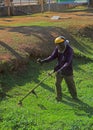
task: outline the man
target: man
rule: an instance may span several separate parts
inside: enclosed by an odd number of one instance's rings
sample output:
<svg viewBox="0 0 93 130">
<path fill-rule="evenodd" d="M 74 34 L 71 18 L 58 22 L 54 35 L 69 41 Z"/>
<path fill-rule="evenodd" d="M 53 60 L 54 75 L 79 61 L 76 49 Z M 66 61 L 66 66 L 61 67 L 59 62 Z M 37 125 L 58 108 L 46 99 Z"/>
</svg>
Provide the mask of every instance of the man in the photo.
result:
<svg viewBox="0 0 93 130">
<path fill-rule="evenodd" d="M 64 38 L 66 37 L 60 36 L 56 38 L 55 41 L 56 47 L 50 56 L 44 59 L 43 60 L 39 59 L 37 61 L 42 64 L 43 63 L 47 63 L 55 59 L 59 60 L 58 61 L 58 62 L 55 68 L 54 67 L 54 72 L 56 72 L 56 84 L 55 82 L 56 88 L 56 97 L 57 101 L 61 101 L 62 99 L 62 89 L 61 84 L 63 79 L 64 79 L 67 85 L 69 91 L 72 97 L 72 98 L 76 100 L 77 98 L 77 93 L 73 77 L 73 68 L 72 63 L 73 55 L 73 51 L 69 44 L 69 41 Z"/>
</svg>

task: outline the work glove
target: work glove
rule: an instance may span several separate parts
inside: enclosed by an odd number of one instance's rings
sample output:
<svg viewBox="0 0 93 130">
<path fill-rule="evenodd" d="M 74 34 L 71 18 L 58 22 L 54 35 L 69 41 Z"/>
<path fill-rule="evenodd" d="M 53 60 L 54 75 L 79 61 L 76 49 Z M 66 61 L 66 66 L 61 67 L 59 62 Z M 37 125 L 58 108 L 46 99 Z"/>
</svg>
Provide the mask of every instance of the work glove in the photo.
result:
<svg viewBox="0 0 93 130">
<path fill-rule="evenodd" d="M 57 65 L 54 69 L 54 72 L 56 72 L 60 69 L 59 68 Z"/>
<path fill-rule="evenodd" d="M 37 63 L 40 63 L 42 65 L 43 62 L 42 61 L 39 57 L 37 60 Z"/>
<path fill-rule="evenodd" d="M 54 69 L 54 72 L 58 73 L 56 74 L 61 74 L 62 72 L 57 65 Z"/>
<path fill-rule="evenodd" d="M 58 74 L 62 74 L 62 72 L 63 71 L 59 70 L 55 72 Z"/>
</svg>

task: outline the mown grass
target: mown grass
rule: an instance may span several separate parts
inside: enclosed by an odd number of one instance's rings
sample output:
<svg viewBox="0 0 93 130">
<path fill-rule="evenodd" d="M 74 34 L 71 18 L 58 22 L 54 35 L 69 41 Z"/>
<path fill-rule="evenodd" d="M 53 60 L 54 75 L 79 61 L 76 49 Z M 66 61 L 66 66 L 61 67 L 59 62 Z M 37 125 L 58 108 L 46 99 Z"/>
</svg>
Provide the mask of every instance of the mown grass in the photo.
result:
<svg viewBox="0 0 93 130">
<path fill-rule="evenodd" d="M 50 77 L 46 80 L 35 90 L 38 96 L 38 98 L 37 98 L 32 94 L 27 97 L 23 102 L 23 106 L 18 106 L 18 101 L 26 94 L 46 76 L 48 72 L 50 72 L 55 64 L 55 62 L 41 66 L 36 63 L 36 61 L 31 61 L 28 66 L 25 72 L 11 74 L 7 73 L 3 74 L 0 78 L 3 84 L 3 91 L 7 93 L 6 97 L 2 97 L 1 101 L 0 102 L 0 129 L 3 130 L 34 130 L 87 130 L 92 130 L 93 128 L 93 97 L 92 99 L 93 94 L 92 93 L 93 89 L 92 85 L 93 69 L 93 63 L 89 61 L 82 59 L 74 59 L 74 71 L 76 87 L 77 87 L 78 96 L 80 100 L 79 102 L 75 102 L 71 97 L 66 86 L 65 82 L 63 82 L 63 101 L 59 103 L 55 100 L 55 76 L 51 77 Z"/>
<path fill-rule="evenodd" d="M 69 34 L 73 36 L 74 40 L 71 45 L 73 46 L 76 57 L 74 57 L 73 65 L 74 69 L 74 77 L 77 89 L 78 95 L 80 101 L 74 101 L 71 97 L 69 93 L 66 85 L 64 81 L 63 82 L 62 87 L 63 85 L 63 101 L 58 103 L 55 99 L 56 94 L 55 89 L 55 75 L 49 78 L 43 82 L 41 84 L 35 91 L 37 93 L 38 97 L 37 99 L 35 95 L 31 94 L 23 101 L 23 106 L 18 106 L 18 101 L 22 98 L 35 86 L 47 76 L 47 73 L 51 71 L 57 62 L 55 61 L 49 64 L 45 64 L 42 66 L 36 63 L 36 60 L 31 60 L 24 70 L 20 70 L 10 73 L 6 71 L 5 73 L 1 74 L 0 75 L 0 130 L 93 130 L 93 83 L 92 79 L 93 75 L 93 50 L 92 39 L 89 37 L 85 37 L 81 35 L 77 35 L 77 30 L 72 28 L 73 29 L 73 33 Z M 64 25 L 65 28 L 68 29 L 68 23 L 72 26 L 73 23 L 71 21 L 67 22 L 64 22 L 59 24 L 55 21 L 55 26 L 59 26 Z M 49 23 L 44 22 L 44 21 L 40 23 L 36 21 L 36 25 L 40 24 L 40 25 L 44 23 L 44 26 L 48 26 Z M 22 24 L 20 22 L 20 24 L 16 24 L 15 26 L 20 25 Z M 80 23 L 84 24 L 83 22 Z M 27 24 L 24 25 L 28 26 Z M 54 27 L 53 23 L 52 24 Z"/>
</svg>

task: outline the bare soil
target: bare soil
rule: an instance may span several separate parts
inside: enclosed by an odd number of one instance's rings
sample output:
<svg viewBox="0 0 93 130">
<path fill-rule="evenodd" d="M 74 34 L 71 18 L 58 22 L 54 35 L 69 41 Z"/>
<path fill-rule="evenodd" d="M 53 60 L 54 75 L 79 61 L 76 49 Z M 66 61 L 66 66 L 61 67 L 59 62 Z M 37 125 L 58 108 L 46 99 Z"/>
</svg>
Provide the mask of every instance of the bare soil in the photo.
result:
<svg viewBox="0 0 93 130">
<path fill-rule="evenodd" d="M 48 56 L 52 51 L 55 46 L 53 42 L 56 36 L 63 35 L 72 40 L 73 40 L 69 32 L 73 31 L 73 27 L 75 30 L 75 28 L 79 30 L 79 34 L 81 35 L 85 35 L 87 37 L 91 37 L 93 40 L 93 13 L 91 12 L 86 12 L 80 11 L 78 12 L 60 13 L 56 13 L 52 12 L 50 13 L 40 15 L 42 16 L 37 15 L 36 17 L 27 16 L 29 17 L 22 17 L 0 18 L 0 26 L 1 24 L 0 31 L 0 71 L 1 71 L 5 68 L 3 65 L 3 63 L 7 64 L 8 68 L 12 69 L 11 70 L 18 67 L 21 63 L 24 64 L 28 62 L 29 58 L 33 57 L 38 58 L 36 57 Z M 72 25 L 71 24 L 68 28 L 68 31 L 62 28 L 58 27 L 50 27 L 30 26 L 12 27 L 7 27 L 10 26 L 12 24 L 19 23 L 19 24 L 24 22 L 25 23 L 40 21 L 44 21 L 55 22 L 55 20 L 51 20 L 51 17 L 55 15 L 56 16 L 60 16 L 60 19 L 56 21 L 59 22 L 62 20 L 64 21 L 64 22 L 68 20 L 68 22 L 70 18 L 74 21 L 81 21 L 81 26 L 77 24 L 76 27 L 74 22 L 74 26 Z M 10 66 L 9 64 L 10 62 Z"/>
</svg>

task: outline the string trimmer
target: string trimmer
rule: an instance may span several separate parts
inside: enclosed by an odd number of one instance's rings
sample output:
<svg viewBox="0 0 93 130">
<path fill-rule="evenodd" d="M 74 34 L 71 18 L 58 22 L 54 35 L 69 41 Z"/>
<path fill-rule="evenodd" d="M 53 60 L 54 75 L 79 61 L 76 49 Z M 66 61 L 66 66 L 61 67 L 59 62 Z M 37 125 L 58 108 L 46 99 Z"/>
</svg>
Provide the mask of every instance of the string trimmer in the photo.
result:
<svg viewBox="0 0 93 130">
<path fill-rule="evenodd" d="M 33 94 L 37 97 L 37 95 L 34 90 L 38 87 L 39 87 L 40 84 L 49 77 L 53 75 L 52 74 L 55 72 L 53 71 L 49 73 L 48 74 L 42 81 L 41 81 L 33 88 L 21 99 L 19 100 L 18 105 L 22 106 L 22 101 L 28 96 L 32 93 Z"/>
</svg>

